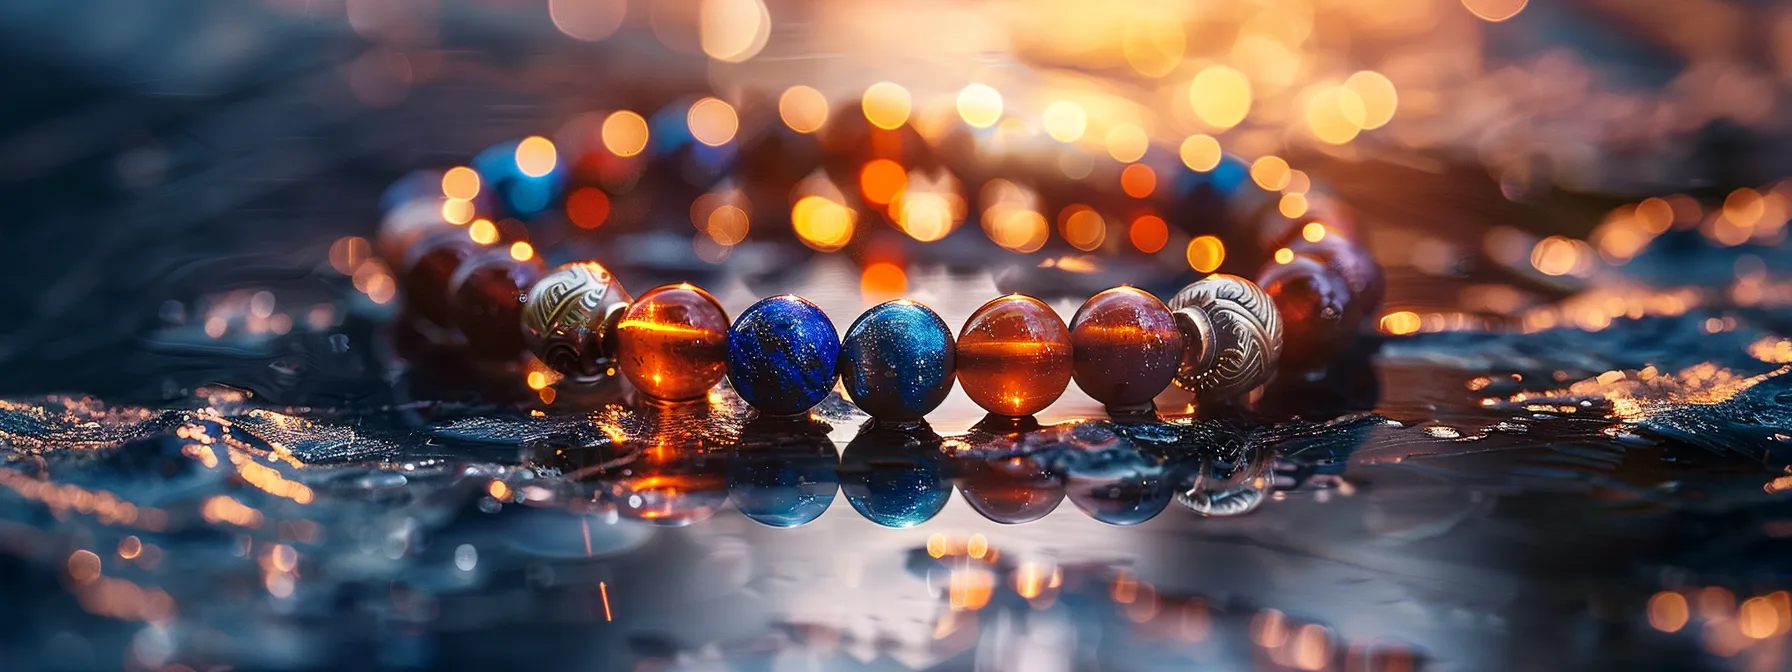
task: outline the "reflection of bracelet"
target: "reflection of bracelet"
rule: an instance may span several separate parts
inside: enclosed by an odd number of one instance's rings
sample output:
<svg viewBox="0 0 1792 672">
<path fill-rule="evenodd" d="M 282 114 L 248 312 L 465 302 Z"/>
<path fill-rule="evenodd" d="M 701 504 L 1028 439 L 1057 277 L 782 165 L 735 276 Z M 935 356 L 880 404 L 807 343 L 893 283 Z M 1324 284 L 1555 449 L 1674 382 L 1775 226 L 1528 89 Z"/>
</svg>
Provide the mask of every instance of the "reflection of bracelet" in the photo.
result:
<svg viewBox="0 0 1792 672">
<path fill-rule="evenodd" d="M 581 148 L 565 168 L 554 143 L 538 137 L 501 146 L 442 176 L 442 195 L 414 195 L 381 225 L 380 250 L 397 273 L 411 313 L 459 333 L 477 356 L 509 358 L 526 346 L 551 370 L 586 382 L 622 373 L 644 395 L 669 402 L 701 398 L 726 375 L 742 398 L 766 415 L 798 415 L 820 402 L 840 379 L 850 399 L 877 420 L 916 421 L 941 404 L 956 378 L 975 402 L 997 415 L 1028 416 L 1059 398 L 1070 380 L 1113 412 L 1145 411 L 1171 382 L 1197 393 L 1204 403 L 1229 403 L 1268 381 L 1278 366 L 1314 369 L 1349 342 L 1381 298 L 1382 270 L 1364 249 L 1347 239 L 1349 223 L 1296 217 L 1280 234 L 1258 234 L 1275 253 L 1257 281 L 1216 273 L 1185 287 L 1166 304 L 1143 290 L 1121 286 L 1098 293 L 1079 309 L 1067 327 L 1044 302 L 1018 294 L 995 299 L 973 313 L 956 338 L 933 310 L 905 299 L 883 303 L 863 313 L 839 339 L 829 318 L 813 303 L 790 294 L 761 300 L 731 323 L 717 299 L 689 283 L 657 287 L 633 299 L 608 269 L 594 262 L 573 262 L 547 272 L 517 224 L 503 232 L 482 214 L 507 222 L 559 205 L 577 224 L 599 200 L 618 170 L 635 171 L 625 182 L 641 182 L 639 155 L 657 153 L 706 167 L 700 190 L 716 185 L 732 157 L 738 120 L 728 105 L 710 97 L 691 106 L 670 146 L 649 147 L 645 121 L 633 145 L 612 138 L 611 118 L 604 123 L 602 144 Z M 805 242 L 817 236 L 815 218 L 856 218 L 853 202 L 828 185 L 792 190 L 791 222 Z M 846 143 L 903 156 L 905 135 L 845 117 L 837 134 L 858 138 Z M 917 239 L 929 240 L 949 229 L 949 222 L 924 236 L 914 230 L 899 187 L 882 213 Z M 751 141 L 784 142 L 804 137 L 788 119 Z M 713 113 L 725 107 L 727 136 L 718 138 L 697 113 Z M 984 218 L 1015 219 L 1017 206 L 985 203 Z M 838 173 L 843 151 L 817 153 L 816 162 Z M 772 171 L 742 159 L 741 172 L 793 172 L 807 167 L 779 165 Z M 828 244 L 837 249 L 852 236 L 849 224 Z M 957 166 L 948 172 L 983 174 L 988 168 Z M 689 169 L 656 179 L 691 181 Z M 482 251 L 503 239 L 506 249 Z M 993 240 L 1004 235 L 985 222 Z M 864 165 L 894 163 L 874 157 Z"/>
</svg>

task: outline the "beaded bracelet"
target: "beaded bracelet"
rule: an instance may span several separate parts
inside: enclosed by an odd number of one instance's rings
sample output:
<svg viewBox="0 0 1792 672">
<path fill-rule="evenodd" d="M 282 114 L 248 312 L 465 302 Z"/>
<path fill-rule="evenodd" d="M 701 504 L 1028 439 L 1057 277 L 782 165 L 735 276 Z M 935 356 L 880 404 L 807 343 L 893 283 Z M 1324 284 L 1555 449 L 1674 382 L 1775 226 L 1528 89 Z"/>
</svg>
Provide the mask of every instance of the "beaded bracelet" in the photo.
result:
<svg viewBox="0 0 1792 672">
<path fill-rule="evenodd" d="M 387 217 L 379 234 L 381 253 L 398 271 L 408 310 L 429 323 L 456 330 L 475 353 L 506 358 L 525 349 L 573 382 L 613 379 L 618 371 L 645 397 L 670 403 L 700 399 L 726 376 L 737 394 L 764 416 L 804 415 L 840 384 L 849 400 L 880 422 L 916 422 L 941 404 L 956 379 L 976 404 L 998 416 L 1028 416 L 1045 409 L 1063 393 L 1071 380 L 1113 414 L 1150 412 L 1155 397 L 1172 384 L 1194 392 L 1202 405 L 1230 405 L 1270 380 L 1279 368 L 1314 369 L 1348 343 L 1382 298 L 1382 270 L 1366 251 L 1314 216 L 1294 219 L 1280 234 L 1258 232 L 1276 251 L 1256 282 L 1230 274 L 1212 274 L 1179 290 L 1167 304 L 1145 291 L 1124 285 L 1099 292 L 1082 305 L 1067 326 L 1043 301 L 1017 293 L 992 300 L 974 312 L 957 335 L 928 307 L 902 298 L 869 308 L 838 337 L 833 323 L 817 305 L 793 294 L 761 299 L 732 321 L 712 295 L 688 282 L 656 287 L 635 298 L 600 263 L 570 262 L 548 272 L 519 231 L 506 232 L 511 249 L 484 249 L 500 235 L 457 228 L 441 217 Z M 557 179 L 527 197 L 537 210 L 564 194 Z M 514 189 L 488 208 L 518 211 Z M 476 176 L 493 184 L 516 176 L 487 169 Z M 818 158 L 823 167 L 849 160 L 837 149 Z M 591 148 L 598 163 L 623 159 L 607 148 Z M 704 158 L 712 185 L 728 168 Z M 525 160 L 522 144 L 512 144 L 516 160 L 511 173 Z M 549 167 L 521 172 L 537 176 L 549 174 Z"/>
</svg>

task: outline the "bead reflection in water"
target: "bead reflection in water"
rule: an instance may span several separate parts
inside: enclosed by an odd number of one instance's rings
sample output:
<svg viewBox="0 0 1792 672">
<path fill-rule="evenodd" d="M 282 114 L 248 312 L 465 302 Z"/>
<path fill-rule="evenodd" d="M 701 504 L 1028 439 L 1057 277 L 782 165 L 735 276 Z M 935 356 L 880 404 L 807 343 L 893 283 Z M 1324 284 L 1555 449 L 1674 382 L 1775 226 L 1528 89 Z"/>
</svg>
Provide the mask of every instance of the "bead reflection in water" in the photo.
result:
<svg viewBox="0 0 1792 672">
<path fill-rule="evenodd" d="M 1057 468 L 1041 457 L 1047 455 L 1030 446 L 1024 452 L 1019 449 L 1026 436 L 1019 434 L 1004 436 L 979 436 L 974 432 L 966 438 L 976 450 L 954 454 L 954 477 L 960 492 L 971 507 L 986 518 L 999 523 L 1016 524 L 1037 520 L 1054 511 L 1066 495 L 1064 480 Z"/>
<path fill-rule="evenodd" d="M 948 478 L 951 466 L 948 458 L 941 450 L 942 439 L 927 426 L 897 427 L 869 423 L 842 451 L 839 469 L 841 489 L 851 506 L 870 521 L 886 527 L 903 528 L 915 526 L 934 517 L 948 501 L 952 488 Z"/>
<path fill-rule="evenodd" d="M 1203 516 L 1218 517 L 1242 515 L 1256 510 L 1267 497 L 1273 483 L 1269 467 L 1274 458 L 1274 451 L 1255 445 L 1225 446 L 1222 441 L 1214 450 L 1203 450 L 1202 454 L 1193 456 L 1188 469 L 1179 470 L 1175 499 L 1177 503 Z"/>
<path fill-rule="evenodd" d="M 727 501 L 726 478 L 728 453 L 716 446 L 717 439 L 703 432 L 719 419 L 710 417 L 709 407 L 700 405 L 642 409 L 653 428 L 638 442 L 630 446 L 635 452 L 632 460 L 610 471 L 616 475 L 609 485 L 609 494 L 620 515 L 661 526 L 678 527 L 708 519 Z"/>
<path fill-rule="evenodd" d="M 813 521 L 829 508 L 839 487 L 838 456 L 825 423 L 806 419 L 760 419 L 743 426 L 738 444 L 729 454 L 726 483 L 728 492 L 736 508 L 752 520 L 772 527 L 793 528 Z"/>
<path fill-rule="evenodd" d="M 1151 519 L 1163 510 L 1172 499 L 1169 475 L 1163 460 L 1141 453 L 1132 442 L 1115 434 L 1108 422 L 1090 422 L 1076 425 L 1069 431 L 1076 450 L 1070 451 L 1065 460 L 1068 498 L 1080 509 L 1098 521 L 1115 525 L 1135 525 Z"/>
</svg>

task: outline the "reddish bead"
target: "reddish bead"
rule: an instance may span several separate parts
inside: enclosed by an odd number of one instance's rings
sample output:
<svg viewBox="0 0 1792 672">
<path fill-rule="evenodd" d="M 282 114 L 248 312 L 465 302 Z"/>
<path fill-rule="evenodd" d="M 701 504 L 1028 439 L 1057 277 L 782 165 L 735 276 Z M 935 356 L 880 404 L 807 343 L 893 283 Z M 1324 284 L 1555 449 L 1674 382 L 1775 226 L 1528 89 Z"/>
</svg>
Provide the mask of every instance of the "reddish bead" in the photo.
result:
<svg viewBox="0 0 1792 672">
<path fill-rule="evenodd" d="M 1344 279 L 1351 297 L 1346 319 L 1353 329 L 1361 327 L 1364 321 L 1373 317 L 1385 294 L 1385 271 L 1370 252 L 1358 242 L 1329 228 L 1316 242 L 1298 236 L 1286 246 L 1294 252 L 1315 256 L 1323 261 Z"/>
<path fill-rule="evenodd" d="M 1348 344 L 1354 334 L 1354 325 L 1348 322 L 1346 313 L 1350 299 L 1349 289 L 1343 277 L 1318 257 L 1304 253 L 1295 255 L 1288 263 L 1273 263 L 1265 268 L 1257 280 L 1283 317 L 1284 333 L 1281 362 L 1286 367 L 1297 369 L 1318 368 Z"/>
<path fill-rule="evenodd" d="M 1073 351 L 1073 376 L 1080 389 L 1112 409 L 1139 410 L 1149 406 L 1153 398 L 1170 384 L 1180 364 L 1184 340 L 1171 313 L 1162 301 L 1144 291 L 1130 287 L 1117 287 L 1102 292 L 1089 299 L 1074 316 L 1070 328 Z"/>
<path fill-rule="evenodd" d="M 727 372 L 727 337 L 730 321 L 719 302 L 704 290 L 688 284 L 661 286 L 643 293 L 623 314 L 618 329 L 618 366 L 641 393 L 656 399 L 680 401 L 703 397 Z"/>
<path fill-rule="evenodd" d="M 474 356 L 498 360 L 511 360 L 526 348 L 521 327 L 522 308 L 529 289 L 545 272 L 545 265 L 535 256 L 523 261 L 515 260 L 507 250 L 489 250 L 470 259 L 456 271 L 449 283 L 449 315 L 453 324 L 467 340 Z"/>
<path fill-rule="evenodd" d="M 390 269 L 397 270 L 402 268 L 410 250 L 426 236 L 444 231 L 452 231 L 456 228 L 442 217 L 442 198 L 417 198 L 391 209 L 382 220 L 376 236 L 377 251 Z"/>
<path fill-rule="evenodd" d="M 445 326 L 449 324 L 448 310 L 450 281 L 461 265 L 484 249 L 469 238 L 464 230 L 450 229 L 427 235 L 410 248 L 405 256 L 399 276 L 407 307 L 414 313 L 436 324 Z"/>
<path fill-rule="evenodd" d="M 1070 332 L 1060 317 L 1047 305 L 1035 298 L 1014 294 L 990 301 L 973 313 L 962 328 L 957 344 L 957 365 L 959 381 L 972 400 L 988 411 L 1007 416 L 1027 416 L 1044 409 L 1061 396 L 1072 376 Z"/>
</svg>

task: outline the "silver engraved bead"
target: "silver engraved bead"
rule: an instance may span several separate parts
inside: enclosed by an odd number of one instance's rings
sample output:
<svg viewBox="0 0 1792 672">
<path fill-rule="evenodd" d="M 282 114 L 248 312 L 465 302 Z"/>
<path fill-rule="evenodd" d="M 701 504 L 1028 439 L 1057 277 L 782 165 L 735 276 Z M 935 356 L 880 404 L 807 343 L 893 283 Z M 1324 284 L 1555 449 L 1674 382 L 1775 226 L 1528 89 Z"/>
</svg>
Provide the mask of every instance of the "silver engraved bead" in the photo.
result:
<svg viewBox="0 0 1792 672">
<path fill-rule="evenodd" d="M 1205 402 L 1229 402 L 1268 382 L 1275 369 L 1283 345 L 1283 329 L 1280 315 L 1269 296 L 1252 281 L 1230 274 L 1215 274 L 1182 288 L 1168 304 L 1185 332 L 1185 356 L 1175 379 L 1177 385 L 1194 392 Z"/>
<path fill-rule="evenodd" d="M 522 327 L 529 349 L 549 367 L 575 380 L 591 381 L 613 373 L 617 322 L 632 300 L 629 294 L 607 269 L 595 262 L 572 262 L 558 267 L 535 284 L 528 293 L 522 316 Z"/>
</svg>

